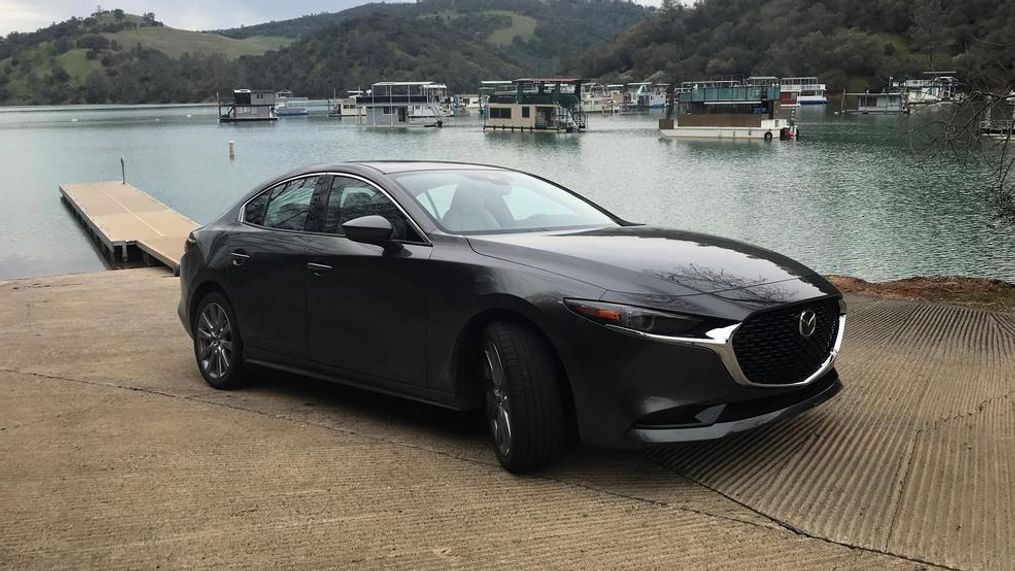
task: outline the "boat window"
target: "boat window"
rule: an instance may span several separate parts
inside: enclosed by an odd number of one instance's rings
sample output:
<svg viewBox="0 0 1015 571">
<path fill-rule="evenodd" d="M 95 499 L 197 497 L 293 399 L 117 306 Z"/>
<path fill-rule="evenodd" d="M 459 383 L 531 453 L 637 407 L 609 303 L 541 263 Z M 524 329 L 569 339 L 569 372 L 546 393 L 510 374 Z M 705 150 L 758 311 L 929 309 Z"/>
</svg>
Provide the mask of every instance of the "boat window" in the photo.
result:
<svg viewBox="0 0 1015 571">
<path fill-rule="evenodd" d="M 324 232 L 329 234 L 344 235 L 342 224 L 363 216 L 380 215 L 387 219 L 392 226 L 394 239 L 407 241 L 418 242 L 422 240 L 400 212 L 397 206 L 381 192 L 368 183 L 350 177 L 334 176 L 325 209 Z"/>
<path fill-rule="evenodd" d="M 562 188 L 532 176 L 517 172 L 489 170 L 456 170 L 401 173 L 393 177 L 444 231 L 458 233 L 493 232 L 514 232 L 597 226 L 618 226 L 617 220 L 591 203 Z"/>
<path fill-rule="evenodd" d="M 287 183 L 278 185 L 266 193 L 269 197 L 261 225 L 273 228 L 292 230 L 304 230 L 315 189 L 319 177 L 311 177 L 296 179 Z"/>
<path fill-rule="evenodd" d="M 489 107 L 489 117 L 492 119 L 512 119 L 512 108 Z"/>
<path fill-rule="evenodd" d="M 526 106 L 522 107 L 522 117 L 525 118 L 529 118 L 530 116 L 530 108 L 529 106 Z"/>
</svg>

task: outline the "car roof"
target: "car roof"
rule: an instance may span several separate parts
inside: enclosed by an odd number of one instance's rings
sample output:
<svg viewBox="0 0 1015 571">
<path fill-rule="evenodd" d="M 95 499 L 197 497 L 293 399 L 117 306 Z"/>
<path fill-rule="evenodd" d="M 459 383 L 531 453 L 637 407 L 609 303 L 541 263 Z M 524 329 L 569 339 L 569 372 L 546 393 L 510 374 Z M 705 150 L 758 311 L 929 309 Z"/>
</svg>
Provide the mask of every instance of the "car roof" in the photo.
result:
<svg viewBox="0 0 1015 571">
<path fill-rule="evenodd" d="M 406 161 L 356 161 L 352 163 L 369 167 L 374 169 L 384 174 L 390 174 L 413 171 L 450 170 L 473 170 L 478 169 L 501 170 L 506 170 L 500 167 L 489 165 L 446 161 Z"/>
<path fill-rule="evenodd" d="M 478 169 L 491 170 L 508 170 L 498 166 L 457 162 L 431 161 L 381 160 L 372 160 L 370 161 L 351 161 L 332 163 L 325 163 L 310 165 L 293 170 L 278 178 L 287 178 L 315 172 L 335 171 L 356 173 L 368 169 L 384 175 L 415 171 L 454 170 L 474 170 Z"/>
</svg>

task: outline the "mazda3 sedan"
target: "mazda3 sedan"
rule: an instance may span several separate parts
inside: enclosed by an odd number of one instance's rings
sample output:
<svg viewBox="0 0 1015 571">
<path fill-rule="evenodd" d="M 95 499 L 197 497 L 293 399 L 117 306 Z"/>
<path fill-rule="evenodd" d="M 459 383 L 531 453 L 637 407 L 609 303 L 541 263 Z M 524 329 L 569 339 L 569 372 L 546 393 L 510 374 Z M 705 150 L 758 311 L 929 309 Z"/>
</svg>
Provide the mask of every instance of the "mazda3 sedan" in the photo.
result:
<svg viewBox="0 0 1015 571">
<path fill-rule="evenodd" d="M 242 385 L 252 364 L 286 370 L 460 410 L 484 409 L 497 458 L 508 471 L 519 472 L 542 467 L 559 457 L 570 443 L 610 447 L 638 447 L 717 438 L 796 414 L 833 397 L 842 385 L 833 366 L 844 334 L 845 307 L 838 291 L 814 271 L 777 253 L 729 239 L 627 222 L 566 188 L 530 174 L 492 166 L 429 162 L 356 162 L 303 168 L 260 185 L 215 221 L 191 233 L 181 264 L 180 318 L 192 338 L 199 371 L 210 386 L 228 390 Z"/>
</svg>

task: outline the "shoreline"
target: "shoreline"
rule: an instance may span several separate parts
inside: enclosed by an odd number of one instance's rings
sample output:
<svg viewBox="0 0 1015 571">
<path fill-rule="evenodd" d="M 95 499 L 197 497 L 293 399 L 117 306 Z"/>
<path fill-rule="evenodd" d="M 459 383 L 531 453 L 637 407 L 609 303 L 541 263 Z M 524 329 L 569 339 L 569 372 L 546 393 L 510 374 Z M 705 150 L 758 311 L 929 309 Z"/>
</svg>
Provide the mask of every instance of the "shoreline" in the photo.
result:
<svg viewBox="0 0 1015 571">
<path fill-rule="evenodd" d="M 869 282 L 859 278 L 832 274 L 824 276 L 842 292 L 884 299 L 941 303 L 1001 312 L 1015 312 L 1015 284 L 1001 279 L 954 276 L 915 276 L 882 282 Z"/>
</svg>

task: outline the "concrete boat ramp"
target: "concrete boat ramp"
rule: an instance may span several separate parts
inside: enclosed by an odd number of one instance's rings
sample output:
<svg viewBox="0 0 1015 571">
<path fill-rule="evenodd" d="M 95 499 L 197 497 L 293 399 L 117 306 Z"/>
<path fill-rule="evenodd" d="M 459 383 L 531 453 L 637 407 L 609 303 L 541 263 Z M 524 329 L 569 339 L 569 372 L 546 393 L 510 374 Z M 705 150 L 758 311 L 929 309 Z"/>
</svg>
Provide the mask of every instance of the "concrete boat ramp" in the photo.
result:
<svg viewBox="0 0 1015 571">
<path fill-rule="evenodd" d="M 728 440 L 675 447 L 645 455 L 582 450 L 546 472 L 521 478 L 502 472 L 484 440 L 482 418 L 267 371 L 253 387 L 228 393 L 209 390 L 196 371 L 189 342 L 176 317 L 179 283 L 164 268 L 141 269 L 0 282 L 0 566 L 14 569 L 202 567 L 392 568 L 669 568 L 1012 569 L 1015 555 L 1015 315 L 928 304 L 849 298 L 851 316 L 840 367 L 846 388 L 836 399 L 799 417 Z"/>
</svg>

